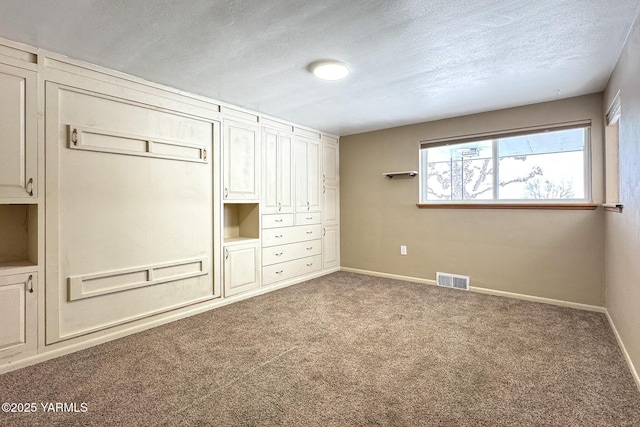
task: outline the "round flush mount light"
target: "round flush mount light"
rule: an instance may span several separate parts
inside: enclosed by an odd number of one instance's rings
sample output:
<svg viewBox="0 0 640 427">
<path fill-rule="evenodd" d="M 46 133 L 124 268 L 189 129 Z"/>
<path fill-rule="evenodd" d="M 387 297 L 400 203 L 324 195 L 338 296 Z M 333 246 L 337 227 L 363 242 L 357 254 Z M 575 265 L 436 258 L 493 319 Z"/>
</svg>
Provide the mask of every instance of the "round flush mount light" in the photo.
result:
<svg viewBox="0 0 640 427">
<path fill-rule="evenodd" d="M 350 71 L 348 67 L 343 63 L 338 61 L 328 60 L 323 60 L 312 63 L 309 68 L 312 73 L 317 77 L 324 80 L 330 80 L 330 81 L 343 79 L 348 75 Z"/>
</svg>

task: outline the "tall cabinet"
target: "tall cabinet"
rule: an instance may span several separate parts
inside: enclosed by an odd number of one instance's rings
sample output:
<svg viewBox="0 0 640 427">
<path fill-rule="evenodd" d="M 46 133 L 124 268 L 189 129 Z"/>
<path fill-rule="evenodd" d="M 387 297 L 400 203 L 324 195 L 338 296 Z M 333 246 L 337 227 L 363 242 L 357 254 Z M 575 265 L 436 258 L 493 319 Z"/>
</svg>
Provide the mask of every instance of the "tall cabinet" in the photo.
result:
<svg viewBox="0 0 640 427">
<path fill-rule="evenodd" d="M 260 195 L 261 187 L 261 133 L 257 116 L 231 110 L 226 110 L 229 116 L 223 120 L 222 166 L 223 230 L 223 258 L 224 296 L 228 297 L 259 288 L 261 283 L 260 252 Z"/>
<path fill-rule="evenodd" d="M 37 79 L 35 55 L 6 46 L 0 55 L 0 364 L 36 351 L 37 345 L 38 279 L 40 255 L 39 244 L 40 213 L 38 188 L 37 95 Z"/>
<path fill-rule="evenodd" d="M 323 207 L 323 268 L 328 269 L 333 269 L 339 267 L 340 252 L 339 211 L 339 149 L 337 140 L 329 137 L 324 137 L 322 144 L 322 185 Z"/>
</svg>

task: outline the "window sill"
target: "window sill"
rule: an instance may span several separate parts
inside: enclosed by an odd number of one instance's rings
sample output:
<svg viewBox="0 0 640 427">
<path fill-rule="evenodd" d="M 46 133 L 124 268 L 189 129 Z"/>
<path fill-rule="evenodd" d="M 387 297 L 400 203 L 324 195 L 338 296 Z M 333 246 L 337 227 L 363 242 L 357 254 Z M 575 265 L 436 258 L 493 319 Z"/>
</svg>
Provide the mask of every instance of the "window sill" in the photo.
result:
<svg viewBox="0 0 640 427">
<path fill-rule="evenodd" d="M 540 210 L 594 210 L 601 205 L 592 203 L 420 203 L 416 206 L 421 209 L 517 209 Z"/>
<path fill-rule="evenodd" d="M 613 212 L 622 213 L 623 208 L 623 204 L 609 203 L 604 203 L 602 205 L 605 211 Z"/>
</svg>

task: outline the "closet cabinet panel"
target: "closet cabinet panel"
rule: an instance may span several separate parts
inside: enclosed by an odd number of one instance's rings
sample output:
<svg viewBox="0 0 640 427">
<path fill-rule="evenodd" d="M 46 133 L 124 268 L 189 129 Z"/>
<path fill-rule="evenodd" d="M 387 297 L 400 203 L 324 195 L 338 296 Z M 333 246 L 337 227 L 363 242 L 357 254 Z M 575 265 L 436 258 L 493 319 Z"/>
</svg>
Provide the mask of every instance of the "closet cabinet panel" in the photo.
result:
<svg viewBox="0 0 640 427">
<path fill-rule="evenodd" d="M 260 133 L 258 125 L 236 121 L 225 120 L 223 134 L 223 197 L 225 201 L 258 201 L 260 197 L 260 187 L 259 183 L 260 169 Z"/>
<path fill-rule="evenodd" d="M 37 197 L 37 77 L 35 72 L 0 64 L 0 198 L 30 198 Z"/>
<path fill-rule="evenodd" d="M 257 289 L 260 285 L 260 246 L 258 242 L 252 244 L 248 244 L 225 247 L 224 252 L 224 276 L 225 296 L 231 296 L 254 289 Z"/>
<path fill-rule="evenodd" d="M 321 182 L 320 178 L 321 160 L 321 142 L 301 137 L 296 137 L 294 144 L 295 193 L 296 212 L 321 212 Z"/>
<path fill-rule="evenodd" d="M 338 156 L 339 156 L 338 143 L 323 142 L 322 150 L 323 156 L 323 161 L 322 184 L 328 186 L 337 186 L 339 178 L 339 169 Z"/>
<path fill-rule="evenodd" d="M 340 249 L 339 234 L 339 228 L 336 226 L 325 226 L 323 232 L 323 269 L 339 268 L 339 253 Z"/>
<path fill-rule="evenodd" d="M 37 274 L 35 273 L 5 276 L 0 276 L 0 359 L 35 349 L 37 344 L 37 295 L 36 290 Z"/>
<path fill-rule="evenodd" d="M 292 144 L 293 138 L 291 134 L 267 128 L 263 128 L 263 180 L 262 184 L 263 190 L 262 208 L 264 213 L 288 213 L 293 212 L 292 181 Z"/>
<path fill-rule="evenodd" d="M 212 141 L 219 131 L 219 124 L 134 101 L 136 94 L 118 89 L 119 97 L 46 82 L 46 157 L 47 161 L 46 238 L 47 276 L 46 299 L 46 342 L 51 343 L 89 333 L 212 298 L 214 294 L 212 267 L 213 248 Z"/>
</svg>

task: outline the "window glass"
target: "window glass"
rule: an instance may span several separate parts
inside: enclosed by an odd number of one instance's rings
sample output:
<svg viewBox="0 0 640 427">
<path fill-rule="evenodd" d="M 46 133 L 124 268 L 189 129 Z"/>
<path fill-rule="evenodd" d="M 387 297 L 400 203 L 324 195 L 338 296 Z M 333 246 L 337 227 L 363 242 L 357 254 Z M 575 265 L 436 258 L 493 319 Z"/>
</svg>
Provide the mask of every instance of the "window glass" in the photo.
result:
<svg viewBox="0 0 640 427">
<path fill-rule="evenodd" d="M 585 155 L 588 141 L 588 127 L 583 127 L 505 137 L 499 137 L 479 141 L 433 146 L 423 145 L 421 151 L 422 202 L 428 201 L 519 200 L 578 200 L 583 201 L 587 198 L 586 185 Z"/>
</svg>

